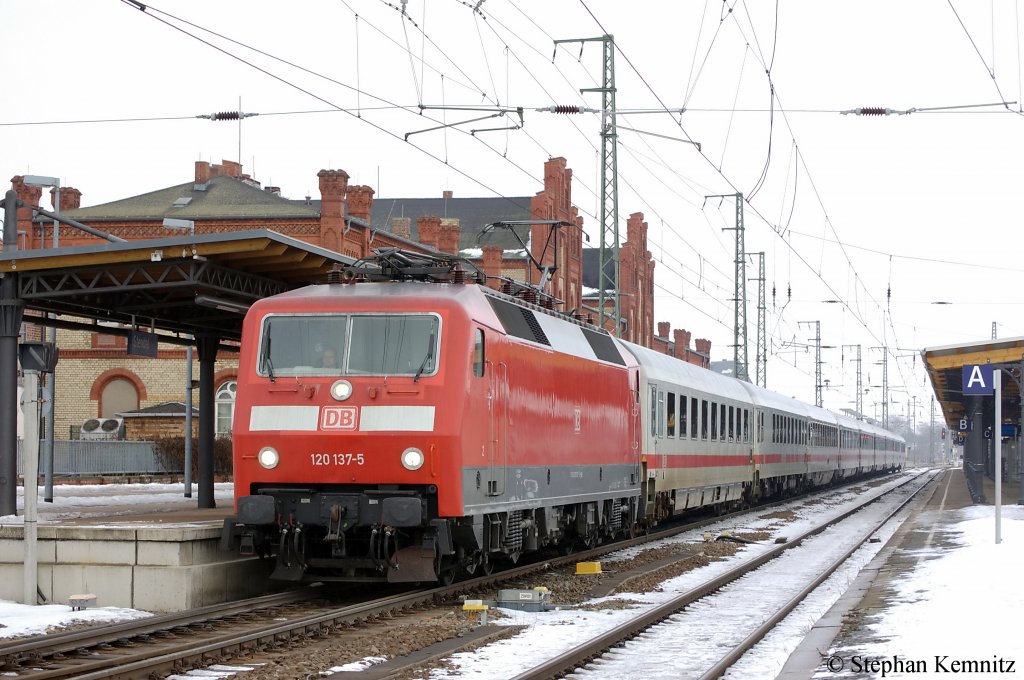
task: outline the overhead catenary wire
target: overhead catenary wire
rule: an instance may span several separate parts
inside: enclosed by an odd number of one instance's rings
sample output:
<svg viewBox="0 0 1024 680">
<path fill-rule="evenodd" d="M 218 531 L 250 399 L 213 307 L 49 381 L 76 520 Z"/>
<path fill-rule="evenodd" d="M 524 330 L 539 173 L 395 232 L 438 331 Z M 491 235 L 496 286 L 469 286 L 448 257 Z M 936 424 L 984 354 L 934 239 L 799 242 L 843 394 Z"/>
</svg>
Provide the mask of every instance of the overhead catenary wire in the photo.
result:
<svg viewBox="0 0 1024 680">
<path fill-rule="evenodd" d="M 649 195 L 645 199 L 645 208 L 650 207 L 658 216 L 669 216 L 669 219 L 664 221 L 672 228 L 667 230 L 674 235 L 673 237 L 677 236 L 681 233 L 686 234 L 690 233 L 688 225 L 670 212 L 664 211 L 660 204 Z M 779 212 L 779 220 L 778 218 L 777 223 L 782 229 L 784 235 L 786 233 L 785 229 L 788 225 L 788 221 L 793 220 L 793 216 L 797 203 L 797 194 L 799 193 L 802 206 L 803 200 L 806 195 L 806 191 L 803 190 L 806 185 L 804 182 L 801 182 L 800 192 L 794 191 L 792 197 L 792 201 L 789 206 L 789 220 L 785 220 L 785 213 L 782 211 Z M 860 284 L 860 276 L 855 276 L 853 280 L 856 282 L 852 290 L 853 299 L 850 299 L 850 304 L 856 307 L 856 301 L 855 299 L 858 293 L 858 288 Z M 428 62 L 427 54 L 423 54 L 418 65 L 420 68 L 422 74 L 422 68 L 431 68 Z M 631 177 L 635 187 L 642 189 L 646 187 L 646 182 L 636 182 L 640 178 L 635 177 Z M 515 63 L 516 69 L 520 65 L 516 61 L 517 56 L 514 51 L 510 51 L 509 58 Z M 499 27 L 495 27 L 492 21 L 488 19 L 487 23 L 481 24 L 481 28 L 488 26 L 493 28 L 497 28 L 499 32 L 503 30 Z M 452 163 L 458 163 L 462 160 L 456 157 L 450 159 L 446 157 L 443 160 Z M 447 100 L 451 101 L 451 93 L 454 88 L 448 88 L 447 93 L 443 96 Z M 760 198 L 756 201 L 763 211 L 764 203 L 763 198 Z M 851 291 L 848 289 L 844 291 L 844 296 L 847 298 L 851 298 Z M 452 81 L 445 79 L 444 82 L 446 86 L 453 84 Z M 499 146 L 496 152 L 500 155 L 505 155 Z M 713 263 L 716 261 L 714 257 L 706 261 L 709 263 Z M 795 247 L 799 248 L 800 244 L 792 244 L 788 247 Z M 674 177 L 677 175 L 669 175 L 664 173 L 665 177 L 668 178 Z M 357 104 L 356 110 L 357 112 L 361 110 L 361 105 Z M 639 151 L 639 150 L 634 143 L 633 148 L 634 152 Z M 581 174 L 577 174 L 576 179 L 578 180 L 584 176 Z M 733 109 L 726 109 L 726 111 L 736 112 L 735 106 Z M 681 195 L 685 193 L 686 189 L 685 188 L 678 193 Z M 766 220 L 763 221 L 771 227 L 771 223 Z M 358 81 L 357 83 L 357 94 L 360 89 Z M 585 213 L 590 214 L 585 210 L 581 210 L 581 214 Z M 778 172 L 773 168 L 773 176 Z M 820 262 L 816 269 L 821 270 Z M 688 245 L 688 247 L 693 248 L 695 244 Z M 796 221 L 799 223 L 801 222 L 799 216 Z M 707 221 L 708 217 L 704 215 L 704 220 Z M 716 155 L 715 151 L 711 151 L 712 155 Z M 680 172 L 678 176 L 682 176 L 685 174 Z M 841 243 L 837 237 L 836 243 Z M 444 71 L 451 71 L 447 67 Z M 777 15 L 778 8 L 776 4 L 776 13 Z M 732 174 L 732 173 L 727 170 L 727 174 Z M 747 9 L 746 5 L 744 5 L 743 9 Z M 361 28 L 366 29 L 365 24 Z M 421 31 L 421 34 L 425 34 L 425 31 Z M 284 112 L 278 115 L 285 115 Z M 581 182 L 581 186 L 586 183 Z M 778 27 L 776 22 L 776 31 Z M 763 44 L 767 45 L 767 41 Z M 802 207 L 800 211 L 804 211 Z M 773 214 L 776 211 L 772 210 Z M 587 136 L 594 136 L 591 134 Z M 411 25 L 409 28 L 412 29 Z"/>
</svg>

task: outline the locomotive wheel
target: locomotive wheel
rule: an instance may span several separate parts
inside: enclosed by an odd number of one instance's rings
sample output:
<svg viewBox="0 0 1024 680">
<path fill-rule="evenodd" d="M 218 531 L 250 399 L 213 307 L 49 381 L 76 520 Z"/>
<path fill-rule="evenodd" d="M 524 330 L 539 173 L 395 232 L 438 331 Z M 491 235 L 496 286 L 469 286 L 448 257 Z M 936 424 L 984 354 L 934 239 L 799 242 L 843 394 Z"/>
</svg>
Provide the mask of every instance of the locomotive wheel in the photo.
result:
<svg viewBox="0 0 1024 680">
<path fill-rule="evenodd" d="M 451 585 L 455 579 L 456 564 L 451 559 L 439 556 L 435 557 L 435 572 L 439 584 L 444 586 Z"/>
</svg>

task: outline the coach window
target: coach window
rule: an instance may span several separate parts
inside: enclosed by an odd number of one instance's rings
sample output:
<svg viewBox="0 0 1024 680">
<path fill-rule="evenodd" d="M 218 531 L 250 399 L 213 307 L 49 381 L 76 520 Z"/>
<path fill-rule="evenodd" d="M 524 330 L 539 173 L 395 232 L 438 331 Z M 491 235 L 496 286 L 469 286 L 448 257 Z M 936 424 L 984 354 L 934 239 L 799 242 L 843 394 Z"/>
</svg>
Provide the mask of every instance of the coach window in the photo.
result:
<svg viewBox="0 0 1024 680">
<path fill-rule="evenodd" d="M 706 441 L 708 439 L 709 421 L 709 404 L 707 400 L 701 400 L 701 439 Z"/>
<path fill-rule="evenodd" d="M 749 416 L 749 411 L 746 409 L 742 409 L 742 436 L 744 443 L 750 443 Z"/>
<path fill-rule="evenodd" d="M 735 407 L 731 405 L 728 408 L 728 424 L 727 428 L 728 436 L 729 441 L 735 441 L 735 424 L 734 420 L 735 416 Z"/>
<path fill-rule="evenodd" d="M 659 389 L 658 394 L 658 430 L 657 434 L 663 438 L 665 434 L 665 392 Z"/>
<path fill-rule="evenodd" d="M 690 437 L 695 440 L 698 438 L 699 430 L 698 400 L 695 396 L 690 402 Z"/>
<path fill-rule="evenodd" d="M 651 434 L 652 437 L 656 437 L 658 433 L 657 427 L 658 415 L 658 393 L 657 386 L 652 384 L 650 387 L 650 412 Z"/>
<path fill-rule="evenodd" d="M 726 441 L 726 405 L 722 403 L 719 407 L 719 437 L 721 441 Z"/>
<path fill-rule="evenodd" d="M 475 334 L 475 338 L 473 360 L 473 371 L 475 376 L 480 377 L 484 375 L 485 357 L 485 350 L 484 333 L 482 329 L 476 329 Z"/>
<path fill-rule="evenodd" d="M 676 395 L 672 392 L 668 392 L 667 397 L 667 437 L 671 438 L 675 438 L 676 418 L 676 413 L 675 409 L 676 405 Z"/>
<path fill-rule="evenodd" d="M 679 397 L 678 413 L 679 417 L 679 437 L 684 440 L 687 436 L 688 430 L 688 396 L 680 394 Z"/>
</svg>

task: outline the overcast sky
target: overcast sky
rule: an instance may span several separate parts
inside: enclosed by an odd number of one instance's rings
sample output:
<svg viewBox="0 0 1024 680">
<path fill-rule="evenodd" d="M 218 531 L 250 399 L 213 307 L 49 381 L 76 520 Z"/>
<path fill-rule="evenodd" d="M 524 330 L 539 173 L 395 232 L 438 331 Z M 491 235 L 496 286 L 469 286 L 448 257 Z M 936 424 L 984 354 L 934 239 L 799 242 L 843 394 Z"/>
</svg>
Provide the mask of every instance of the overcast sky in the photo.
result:
<svg viewBox="0 0 1024 680">
<path fill-rule="evenodd" d="M 316 171 L 338 167 L 382 197 L 531 195 L 542 187 L 542 164 L 550 156 L 564 156 L 574 172 L 573 194 L 594 245 L 598 238 L 599 114 L 560 115 L 536 110 L 556 104 L 600 108 L 600 94 L 578 92 L 601 85 L 601 42 L 554 46 L 554 40 L 614 35 L 617 107 L 619 114 L 619 219 L 643 211 L 656 264 L 655 318 L 712 340 L 715 359 L 732 358 L 734 231 L 734 200 L 704 199 L 709 194 L 746 194 L 746 251 L 766 253 L 769 388 L 814 402 L 813 321 L 820 321 L 825 390 L 826 408 L 853 407 L 856 348 L 862 347 L 866 414 L 880 414 L 883 347 L 889 346 L 890 416 L 905 415 L 909 399 L 918 397 L 917 420 L 927 421 L 930 391 L 919 356 L 920 348 L 991 338 L 1024 335 L 1018 282 L 1024 243 L 1019 224 L 1024 118 L 1020 114 L 1020 19 L 1016 3 L 952 1 L 643 2 L 490 0 L 311 0 L 301 3 L 178 0 L 140 9 L 119 0 L 3 0 L 0 51 L 9 79 L 0 116 L 1 166 L 6 178 L 25 173 L 53 175 L 81 191 L 88 206 L 188 182 L 196 160 L 238 160 L 259 180 L 291 198 L 318 197 Z M 750 373 L 754 375 L 757 281 L 747 281 Z M 520 124 L 515 113 L 422 133 L 427 128 L 493 115 L 497 106 L 523 109 L 522 129 L 478 131 Z M 196 119 L 196 115 L 239 110 L 260 114 L 239 124 Z M 867 106 L 914 112 L 878 118 L 839 112 Z"/>
</svg>

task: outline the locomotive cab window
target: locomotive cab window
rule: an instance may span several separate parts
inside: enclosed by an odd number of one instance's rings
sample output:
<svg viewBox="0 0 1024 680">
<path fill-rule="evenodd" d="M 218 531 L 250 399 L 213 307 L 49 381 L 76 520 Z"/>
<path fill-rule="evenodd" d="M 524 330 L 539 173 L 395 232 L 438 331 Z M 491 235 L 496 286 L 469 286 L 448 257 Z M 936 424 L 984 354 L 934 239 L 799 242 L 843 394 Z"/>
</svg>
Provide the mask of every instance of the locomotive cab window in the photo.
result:
<svg viewBox="0 0 1024 680">
<path fill-rule="evenodd" d="M 292 315 L 271 315 L 264 319 L 257 368 L 258 375 L 273 378 L 281 376 L 391 375 L 428 376 L 437 372 L 440 341 L 440 318 L 435 314 L 403 314 L 349 315 L 338 314 Z"/>
</svg>

